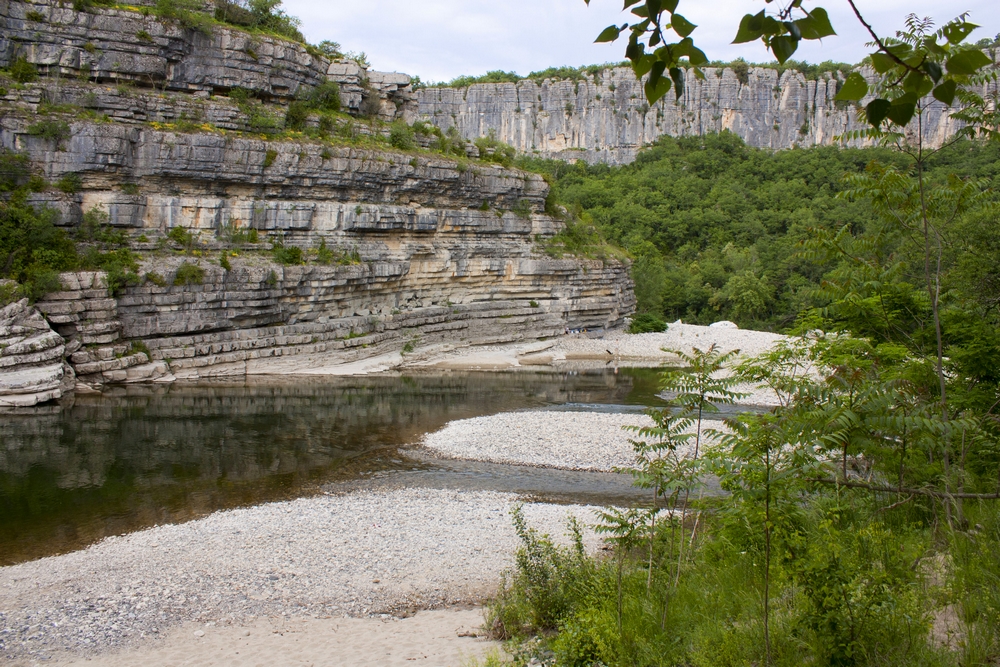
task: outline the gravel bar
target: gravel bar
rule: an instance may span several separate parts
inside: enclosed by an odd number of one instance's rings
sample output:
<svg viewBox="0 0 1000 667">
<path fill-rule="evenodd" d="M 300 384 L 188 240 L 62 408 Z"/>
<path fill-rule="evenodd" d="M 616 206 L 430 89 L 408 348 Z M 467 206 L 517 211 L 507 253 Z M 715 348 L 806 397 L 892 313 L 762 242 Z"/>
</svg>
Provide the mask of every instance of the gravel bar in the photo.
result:
<svg viewBox="0 0 1000 667">
<path fill-rule="evenodd" d="M 508 513 L 518 498 L 510 494 L 420 489 L 406 489 L 321 496 L 216 513 L 181 525 L 167 525 L 105 540 L 85 550 L 0 569 L 0 659 L 44 660 L 62 654 L 89 655 L 156 637 L 172 626 L 186 622 L 229 624 L 265 617 L 365 615 L 475 601 L 495 591 L 501 571 L 510 566 L 517 543 Z M 570 512 L 587 523 L 595 521 L 591 507 L 528 503 L 523 509 L 530 524 L 556 537 L 563 537 Z M 595 548 L 599 540 L 589 533 L 588 544 Z"/>
<path fill-rule="evenodd" d="M 421 444 L 443 457 L 522 465 L 538 466 L 587 471 L 610 471 L 617 467 L 626 467 L 634 464 L 635 456 L 629 440 L 638 434 L 624 430 L 623 426 L 653 426 L 651 418 L 642 414 L 544 411 L 524 411 L 453 421 L 440 430 L 425 436 Z"/>
</svg>

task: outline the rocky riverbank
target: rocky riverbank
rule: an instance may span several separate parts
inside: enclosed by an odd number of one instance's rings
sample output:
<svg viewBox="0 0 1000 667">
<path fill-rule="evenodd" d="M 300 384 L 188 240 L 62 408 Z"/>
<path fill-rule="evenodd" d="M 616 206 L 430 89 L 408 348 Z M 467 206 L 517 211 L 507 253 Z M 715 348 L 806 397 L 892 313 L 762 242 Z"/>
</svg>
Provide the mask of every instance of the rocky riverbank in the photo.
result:
<svg viewBox="0 0 1000 667">
<path fill-rule="evenodd" d="M 507 494 L 410 489 L 322 496 L 219 513 L 181 525 L 168 525 L 106 540 L 86 550 L 0 569 L 0 656 L 16 664 L 76 656 L 91 656 L 141 642 L 155 647 L 157 637 L 184 623 L 195 624 L 206 636 L 223 627 L 244 626 L 258 619 L 322 619 L 378 615 L 407 616 L 417 610 L 478 601 L 492 592 L 503 569 L 510 566 L 516 544 L 509 513 L 517 498 Z M 563 535 L 569 513 L 588 523 L 594 518 L 588 508 L 535 504 L 524 506 L 529 522 L 554 536 Z"/>
</svg>

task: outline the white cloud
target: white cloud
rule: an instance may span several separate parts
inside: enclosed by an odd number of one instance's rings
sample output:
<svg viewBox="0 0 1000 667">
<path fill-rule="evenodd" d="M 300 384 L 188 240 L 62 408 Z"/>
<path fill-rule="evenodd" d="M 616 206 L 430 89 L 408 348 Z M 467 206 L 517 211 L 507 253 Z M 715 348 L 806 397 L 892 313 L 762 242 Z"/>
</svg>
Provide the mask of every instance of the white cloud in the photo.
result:
<svg viewBox="0 0 1000 667">
<path fill-rule="evenodd" d="M 479 0 L 359 0 L 353 1 L 285 0 L 284 9 L 303 20 L 303 31 L 313 44 L 327 38 L 341 43 L 345 49 L 366 52 L 375 68 L 419 75 L 426 81 L 448 80 L 463 74 L 481 74 L 491 70 L 517 71 L 520 75 L 552 66 L 593 64 L 622 60 L 624 44 L 598 45 L 591 42 L 606 25 L 625 22 L 628 16 L 620 11 L 622 0 L 592 0 L 590 8 L 581 0 L 504 0 L 496 3 Z M 728 60 L 741 56 L 750 61 L 771 60 L 761 45 L 730 45 L 742 13 L 759 11 L 765 4 L 760 0 L 681 0 L 677 10 L 699 27 L 692 36 L 711 59 Z M 931 16 L 940 24 L 963 11 L 972 11 L 971 20 L 984 26 L 973 35 L 979 38 L 1000 34 L 1000 13 L 995 12 L 994 0 L 967 0 L 962 7 L 943 9 L 939 0 L 859 0 L 858 6 L 880 35 L 893 34 L 908 13 Z M 864 45 L 870 38 L 843 0 L 827 0 L 809 5 L 826 7 L 839 36 L 804 45 L 793 57 L 811 62 L 830 60 L 856 63 L 866 52 Z"/>
</svg>

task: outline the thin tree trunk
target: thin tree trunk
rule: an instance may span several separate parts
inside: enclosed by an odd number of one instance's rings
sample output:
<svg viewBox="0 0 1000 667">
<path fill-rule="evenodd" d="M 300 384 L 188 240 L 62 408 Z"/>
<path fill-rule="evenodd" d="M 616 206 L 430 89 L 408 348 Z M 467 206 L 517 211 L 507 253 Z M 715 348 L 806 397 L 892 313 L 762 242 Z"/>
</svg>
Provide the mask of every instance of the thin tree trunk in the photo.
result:
<svg viewBox="0 0 1000 667">
<path fill-rule="evenodd" d="M 942 251 L 940 239 L 938 239 L 936 272 L 932 271 L 931 227 L 929 219 L 924 180 L 924 170 L 922 146 L 922 112 L 918 117 L 918 153 L 916 161 L 920 199 L 922 229 L 924 244 L 924 265 L 926 288 L 931 301 L 936 341 L 936 369 L 939 385 L 941 418 L 944 425 L 948 424 L 947 390 L 945 374 L 943 368 L 943 339 L 940 312 L 940 290 Z M 949 447 L 950 432 L 946 427 L 942 445 L 942 461 L 944 473 L 945 494 L 950 494 L 951 478 Z M 945 500 L 945 514 L 949 527 L 953 527 L 951 500 Z"/>
<path fill-rule="evenodd" d="M 770 451 L 769 446 L 766 452 L 765 504 L 765 562 L 764 585 L 764 633 L 766 666 L 771 666 L 771 658 L 769 628 L 769 599 L 771 544 L 770 517 L 771 491 L 771 482 L 770 478 L 771 470 Z"/>
</svg>

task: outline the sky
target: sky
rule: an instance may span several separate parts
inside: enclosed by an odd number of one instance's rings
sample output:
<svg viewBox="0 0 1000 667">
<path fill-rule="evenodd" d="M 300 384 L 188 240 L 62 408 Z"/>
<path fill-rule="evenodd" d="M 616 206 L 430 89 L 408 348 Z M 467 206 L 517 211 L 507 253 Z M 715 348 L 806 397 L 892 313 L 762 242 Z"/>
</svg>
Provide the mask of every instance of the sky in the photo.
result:
<svg viewBox="0 0 1000 667">
<path fill-rule="evenodd" d="M 621 11 L 622 0 L 592 0 L 589 7 L 581 0 L 283 0 L 284 11 L 301 19 L 303 33 L 312 44 L 328 39 L 340 43 L 345 50 L 366 53 L 375 70 L 400 72 L 420 76 L 424 82 L 448 81 L 460 75 L 479 75 L 491 70 L 514 71 L 522 75 L 554 66 L 575 66 L 623 61 L 624 40 L 611 44 L 593 44 L 593 40 L 607 25 L 625 23 L 630 15 Z M 736 45 L 730 44 L 743 13 L 756 13 L 765 6 L 763 0 L 679 0 L 677 11 L 699 27 L 691 35 L 711 60 L 730 60 L 741 57 L 753 63 L 773 60 L 760 43 Z M 908 13 L 931 17 L 939 25 L 961 13 L 970 12 L 969 20 L 982 26 L 973 33 L 973 40 L 1000 34 L 1000 13 L 994 0 L 856 0 L 859 9 L 880 35 L 892 35 Z M 806 3 L 807 7 L 824 6 L 838 35 L 819 42 L 803 42 L 793 58 L 810 62 L 833 61 L 855 63 L 867 54 L 864 44 L 870 40 L 845 0 L 820 0 Z"/>
</svg>

